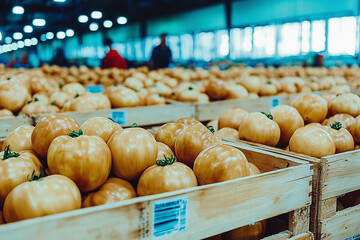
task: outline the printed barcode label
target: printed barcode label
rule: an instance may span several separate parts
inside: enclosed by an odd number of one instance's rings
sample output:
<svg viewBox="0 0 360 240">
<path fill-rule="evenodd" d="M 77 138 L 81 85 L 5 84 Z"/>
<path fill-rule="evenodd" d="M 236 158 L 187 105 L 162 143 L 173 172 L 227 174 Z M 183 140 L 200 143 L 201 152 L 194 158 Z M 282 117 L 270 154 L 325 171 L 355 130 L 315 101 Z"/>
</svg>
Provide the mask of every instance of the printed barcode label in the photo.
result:
<svg viewBox="0 0 360 240">
<path fill-rule="evenodd" d="M 165 236 L 172 235 L 179 232 L 185 231 L 187 227 L 187 213 L 188 195 L 183 195 L 181 196 L 159 200 L 153 202 L 153 225 L 152 227 L 153 231 L 152 236 L 153 234 L 153 239 L 159 239 Z"/>
<path fill-rule="evenodd" d="M 360 240 L 360 234 L 355 236 L 345 239 L 348 240 Z"/>
<path fill-rule="evenodd" d="M 104 86 L 102 85 L 89 85 L 91 86 L 86 86 L 86 92 L 93 93 L 103 93 L 104 91 Z"/>
<path fill-rule="evenodd" d="M 276 106 L 281 105 L 281 97 L 277 96 L 275 96 L 271 98 L 271 103 L 270 108 L 272 108 Z"/>
<path fill-rule="evenodd" d="M 125 111 L 116 110 L 112 111 L 111 117 L 114 121 L 115 122 L 121 125 L 126 125 L 127 123 L 127 112 Z"/>
</svg>

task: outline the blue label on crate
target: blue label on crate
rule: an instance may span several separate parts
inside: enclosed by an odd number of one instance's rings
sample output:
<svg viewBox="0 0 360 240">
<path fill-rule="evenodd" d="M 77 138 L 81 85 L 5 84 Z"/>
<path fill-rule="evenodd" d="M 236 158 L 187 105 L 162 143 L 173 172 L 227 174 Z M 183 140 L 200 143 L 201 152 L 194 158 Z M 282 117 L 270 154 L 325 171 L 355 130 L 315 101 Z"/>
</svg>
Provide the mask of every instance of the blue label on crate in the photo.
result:
<svg viewBox="0 0 360 240">
<path fill-rule="evenodd" d="M 355 236 L 345 239 L 348 240 L 360 240 L 360 234 Z"/>
<path fill-rule="evenodd" d="M 125 111 L 117 110 L 113 110 L 111 113 L 111 117 L 114 121 L 115 122 L 121 125 L 126 125 L 127 123 L 127 112 Z"/>
<path fill-rule="evenodd" d="M 152 233 L 153 239 L 159 239 L 163 237 L 175 234 L 179 232 L 185 231 L 187 227 L 188 196 L 186 195 L 176 197 L 159 200 L 153 202 L 153 220 Z"/>
<path fill-rule="evenodd" d="M 104 91 L 104 86 L 102 85 L 88 85 L 90 86 L 86 86 L 86 92 L 91 93 L 103 93 Z"/>
<path fill-rule="evenodd" d="M 277 107 L 275 106 L 281 105 L 281 97 L 279 96 L 273 96 L 275 97 L 271 97 L 271 103 L 270 108 Z"/>
<path fill-rule="evenodd" d="M 313 95 L 320 95 L 320 92 L 312 92 Z"/>
</svg>

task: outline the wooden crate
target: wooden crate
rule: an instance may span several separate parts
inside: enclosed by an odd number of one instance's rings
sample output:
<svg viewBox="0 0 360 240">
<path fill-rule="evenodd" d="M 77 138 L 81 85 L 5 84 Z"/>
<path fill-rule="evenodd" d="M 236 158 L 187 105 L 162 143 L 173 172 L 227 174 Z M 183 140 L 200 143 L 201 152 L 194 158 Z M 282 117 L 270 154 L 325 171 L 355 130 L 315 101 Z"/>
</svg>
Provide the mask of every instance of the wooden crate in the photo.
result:
<svg viewBox="0 0 360 240">
<path fill-rule="evenodd" d="M 19 115 L 21 116 L 13 117 L 0 117 L 0 139 L 4 139 L 11 131 L 20 126 L 27 125 L 34 125 L 34 119 L 28 116 L 24 115 Z"/>
<path fill-rule="evenodd" d="M 343 195 L 360 189 L 360 150 L 356 150 L 327 156 L 320 158 L 316 158 L 305 155 L 287 151 L 255 143 L 240 141 L 248 144 L 256 148 L 270 152 L 276 153 L 295 158 L 304 160 L 310 163 L 314 164 L 314 169 L 313 190 L 311 212 L 311 220 L 310 229 L 315 235 L 316 239 L 327 240 L 342 240 L 360 234 L 360 205 L 344 209 L 340 211 L 336 211 L 337 202 L 337 198 Z"/>
<path fill-rule="evenodd" d="M 25 239 L 51 239 L 154 239 L 154 219 L 158 219 L 158 213 L 154 213 L 154 208 L 162 203 L 170 204 L 177 200 L 182 201 L 182 207 L 186 206 L 187 211 L 181 208 L 186 215 L 186 229 L 171 235 L 166 235 L 163 239 L 200 239 L 212 236 L 242 226 L 289 212 L 289 228 L 284 232 L 280 233 L 283 238 L 267 238 L 268 240 L 275 239 L 313 239 L 309 231 L 309 216 L 311 200 L 311 183 L 313 175 L 313 166 L 306 162 L 290 157 L 256 149 L 244 144 L 227 142 L 226 144 L 234 146 L 242 150 L 250 162 L 255 163 L 263 173 L 259 175 L 208 185 L 155 195 L 132 199 L 117 203 L 78 210 L 4 225 L 0 225 L 0 239 L 12 240 Z"/>
<path fill-rule="evenodd" d="M 184 117 L 195 117 L 195 107 L 188 104 L 169 104 L 165 105 L 149 106 L 139 107 L 125 108 L 106 110 L 93 111 L 71 112 L 67 112 L 61 113 L 69 116 L 76 120 L 80 125 L 89 118 L 94 117 L 110 117 L 123 126 L 127 127 L 132 125 L 133 123 L 137 123 L 138 126 L 144 126 L 160 124 L 177 120 Z M 42 119 L 46 114 L 35 116 L 35 123 Z"/>
</svg>

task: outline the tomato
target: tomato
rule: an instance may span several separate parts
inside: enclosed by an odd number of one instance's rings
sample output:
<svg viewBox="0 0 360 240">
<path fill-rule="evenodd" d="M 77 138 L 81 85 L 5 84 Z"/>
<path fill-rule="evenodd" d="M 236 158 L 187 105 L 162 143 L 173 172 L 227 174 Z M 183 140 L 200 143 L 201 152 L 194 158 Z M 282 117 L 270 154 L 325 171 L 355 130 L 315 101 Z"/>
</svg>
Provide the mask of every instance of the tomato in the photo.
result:
<svg viewBox="0 0 360 240">
<path fill-rule="evenodd" d="M 291 105 L 298 110 L 305 122 L 321 122 L 326 118 L 328 110 L 328 108 L 326 100 L 325 100 L 319 96 L 315 95 L 305 95 L 299 97 L 293 101 Z"/>
<path fill-rule="evenodd" d="M 288 145 L 288 143 L 292 135 L 295 131 L 297 129 L 304 126 L 304 121 L 299 112 L 293 107 L 286 105 L 278 105 L 270 110 L 270 114 L 273 116 L 273 120 L 279 125 L 281 134 L 280 139 L 280 143 L 283 147 L 284 146 Z"/>
<path fill-rule="evenodd" d="M 39 92 L 35 94 L 32 97 L 32 101 L 38 101 L 45 104 L 46 105 L 50 104 L 49 97 L 43 92 Z"/>
<path fill-rule="evenodd" d="M 31 139 L 34 149 L 38 155 L 42 158 L 46 158 L 48 149 L 51 143 L 56 137 L 67 134 L 72 131 L 75 131 L 79 129 L 79 126 L 77 122 L 69 116 L 57 114 L 52 114 L 46 116 L 39 121 L 35 127 L 32 134 Z"/>
<path fill-rule="evenodd" d="M 276 95 L 277 93 L 277 88 L 275 84 L 270 80 L 269 80 L 264 83 L 266 84 L 263 84 L 260 86 L 259 95 L 263 96 L 267 96 Z"/>
<path fill-rule="evenodd" d="M 184 163 L 190 167 L 192 167 L 195 160 L 201 151 L 207 148 L 212 146 L 221 144 L 221 139 L 212 133 L 209 129 L 202 125 L 198 124 L 193 125 L 188 127 L 181 131 L 177 138 L 175 142 L 175 155 L 177 156 L 178 160 Z"/>
<path fill-rule="evenodd" d="M 354 117 L 348 114 L 337 114 L 327 119 L 325 119 L 322 123 L 322 125 L 326 125 L 329 126 L 335 122 L 341 122 L 342 126 L 348 130 L 349 130 L 355 119 Z"/>
<path fill-rule="evenodd" d="M 280 129 L 277 123 L 272 120 L 272 115 L 264 113 L 257 112 L 253 112 L 248 114 L 239 127 L 239 138 L 249 141 L 263 144 L 271 146 L 276 146 L 280 139 Z"/>
<path fill-rule="evenodd" d="M 38 101 L 34 101 L 27 104 L 21 109 L 20 114 L 33 115 L 49 113 L 56 113 L 60 112 L 60 110 L 57 106 L 45 104 L 45 103 Z"/>
<path fill-rule="evenodd" d="M 12 80 L 8 80 L 0 82 L 0 107 L 5 108 L 11 111 L 15 112 L 19 110 L 30 100 L 30 96 L 28 91 L 26 87 L 20 83 L 16 81 Z"/>
<path fill-rule="evenodd" d="M 86 94 L 73 99 L 65 103 L 64 108 L 68 103 L 69 102 L 69 105 L 67 111 L 87 111 L 102 110 L 111 109 L 111 104 L 109 99 L 106 95 L 102 94 L 98 93 L 100 94 Z"/>
<path fill-rule="evenodd" d="M 338 94 L 332 104 L 331 109 L 331 110 L 333 114 L 340 113 L 346 113 L 351 115 L 355 117 L 359 115 L 360 113 L 360 97 L 355 94 L 351 93 L 347 93 L 345 94 Z"/>
<path fill-rule="evenodd" d="M 190 86 L 189 88 L 185 90 L 178 93 L 178 97 L 176 98 L 180 101 L 187 102 L 198 102 L 201 94 L 197 89 Z"/>
<path fill-rule="evenodd" d="M 144 171 L 140 177 L 137 188 L 138 195 L 143 196 L 155 194 L 193 187 L 197 186 L 197 180 L 193 171 L 189 167 L 184 164 L 179 162 L 175 162 L 176 158 L 173 156 L 170 158 L 166 157 L 162 159 L 156 161 L 156 165 L 151 166 Z"/>
<path fill-rule="evenodd" d="M 112 203 L 129 199 L 133 198 L 137 196 L 133 186 L 128 182 L 119 178 L 111 177 L 95 192 L 91 193 L 84 198 L 82 205 L 83 208 L 88 207 L 95 206 Z"/>
<path fill-rule="evenodd" d="M 265 235 L 266 228 L 266 224 L 265 219 L 264 221 L 256 222 L 236 229 L 226 232 L 222 234 L 222 240 L 257 240 L 262 239 Z"/>
<path fill-rule="evenodd" d="M 103 139 L 99 137 L 82 135 L 82 131 L 80 128 L 79 132 L 71 132 L 67 135 L 60 136 L 54 139 L 50 145 L 48 150 L 47 159 L 48 167 L 51 174 L 60 174 L 68 177 L 74 181 L 82 192 L 89 192 L 101 186 L 105 182 L 109 175 L 111 170 L 111 153 L 109 148 Z"/>
<path fill-rule="evenodd" d="M 153 94 L 160 94 L 165 97 L 170 97 L 173 92 L 173 91 L 170 87 L 165 85 L 164 83 L 160 82 L 156 82 L 154 87 L 149 88 L 149 92 Z"/>
<path fill-rule="evenodd" d="M 16 187 L 10 192 L 5 201 L 3 210 L 5 219 L 8 223 L 22 220 L 44 216 L 78 209 L 81 207 L 81 195 L 79 190 L 75 183 L 67 177 L 60 175 L 52 175 L 40 179 L 36 178 L 31 181 L 22 183 Z"/>
<path fill-rule="evenodd" d="M 155 163 L 158 151 L 157 143 L 153 136 L 147 131 L 141 128 L 134 127 L 136 128 L 129 128 L 116 132 L 112 135 L 108 141 L 108 145 L 110 149 L 112 154 L 113 164 L 113 173 L 117 176 L 126 180 L 132 181 L 138 179 L 143 171 L 147 168 Z"/>
<path fill-rule="evenodd" d="M 77 95 L 82 95 L 86 93 L 86 90 L 84 86 L 78 83 L 71 83 L 67 84 L 62 87 L 62 91 L 72 97 L 75 97 Z"/>
<path fill-rule="evenodd" d="M 290 151 L 304 154 L 319 158 L 325 156 L 334 154 L 336 150 L 336 147 L 329 133 L 319 127 L 311 126 L 306 126 L 296 130 L 291 138 L 289 142 L 289 147 Z"/>
<path fill-rule="evenodd" d="M 65 92 L 61 91 L 57 91 L 52 94 L 51 93 L 50 99 L 50 103 L 52 103 L 61 108 L 65 105 L 66 102 L 73 98 L 74 97 Z"/>
<path fill-rule="evenodd" d="M 0 117 L 11 117 L 15 115 L 10 111 L 10 110 L 3 108 L 5 109 L 0 109 Z"/>
<path fill-rule="evenodd" d="M 350 127 L 349 131 L 352 135 L 354 139 L 355 143 L 359 144 L 360 142 L 360 116 L 357 116 L 354 121 L 352 125 Z"/>
<path fill-rule="evenodd" d="M 229 84 L 225 87 L 227 87 L 227 93 L 228 91 L 227 98 L 230 99 L 234 99 L 247 98 L 248 96 L 248 92 L 246 88 L 239 84 Z"/>
<path fill-rule="evenodd" d="M 59 86 L 57 82 L 54 79 L 42 77 L 35 77 L 31 79 L 31 89 L 33 93 L 41 92 L 42 91 L 52 94 L 52 92 L 58 91 L 59 90 Z"/>
<path fill-rule="evenodd" d="M 146 104 L 146 102 L 149 92 L 147 89 L 143 88 L 137 91 L 136 92 L 139 98 L 139 105 L 141 106 L 145 106 Z"/>
<path fill-rule="evenodd" d="M 155 135 L 155 137 L 156 141 L 161 142 L 167 145 L 173 151 L 171 152 L 175 152 L 175 141 L 177 137 L 180 133 L 185 127 L 185 125 L 181 123 L 167 123 L 160 127 Z"/>
<path fill-rule="evenodd" d="M 258 77 L 254 76 L 245 76 L 240 79 L 240 84 L 244 86 L 250 93 L 258 93 L 261 86 L 260 79 Z"/>
<path fill-rule="evenodd" d="M 239 107 L 235 107 L 228 110 L 221 114 L 218 120 L 218 125 L 219 129 L 226 127 L 233 128 L 237 130 L 239 129 L 239 127 L 244 119 L 248 114 L 249 113 L 245 110 Z"/>
<path fill-rule="evenodd" d="M 149 94 L 146 99 L 146 105 L 165 105 L 166 103 L 166 101 L 164 97 L 160 94 Z"/>
<path fill-rule="evenodd" d="M 124 86 L 128 88 L 132 89 L 136 91 L 138 91 L 144 88 L 144 84 L 141 80 L 137 80 L 139 79 L 132 77 L 128 77 L 130 78 L 126 78 L 124 82 Z"/>
<path fill-rule="evenodd" d="M 342 124 L 340 122 L 336 122 L 328 126 L 323 126 L 323 129 L 329 133 L 333 140 L 335 144 L 336 148 L 336 153 L 339 153 L 352 150 L 354 149 L 354 140 L 352 136 L 349 131 L 344 128 L 342 128 Z"/>
<path fill-rule="evenodd" d="M 181 118 L 176 121 L 178 123 L 184 124 L 187 127 L 195 124 L 199 124 L 202 125 L 202 123 L 195 119 L 186 117 L 185 118 Z"/>
<path fill-rule="evenodd" d="M 261 172 L 257 167 L 255 164 L 251 163 L 249 163 L 250 176 L 251 175 L 256 175 L 261 174 Z"/>
<path fill-rule="evenodd" d="M 108 97 L 110 99 L 111 105 L 113 108 L 132 107 L 139 106 L 140 104 L 140 100 L 137 94 L 134 90 L 125 87 L 121 87 L 117 86 L 118 87 L 111 87 L 107 88 L 104 92 Z"/>
<path fill-rule="evenodd" d="M 114 132 L 121 130 L 123 128 L 118 124 L 116 123 L 112 120 L 108 118 L 102 117 L 92 117 L 94 118 L 90 118 L 83 123 L 80 128 L 83 132 L 86 135 L 97 136 L 101 138 L 106 142 L 108 141 L 108 140 Z"/>
<path fill-rule="evenodd" d="M 202 151 L 197 157 L 194 163 L 194 172 L 198 180 L 199 185 L 203 185 L 225 181 L 238 178 L 245 177 L 250 175 L 250 171 L 248 162 L 244 154 L 240 150 L 233 147 L 228 146 L 224 145 L 217 145 L 208 148 Z"/>
<path fill-rule="evenodd" d="M 206 87 L 206 93 L 210 98 L 212 100 L 221 100 L 226 98 L 228 94 L 227 88 L 225 83 L 223 80 L 217 79 L 210 79 Z"/>
<path fill-rule="evenodd" d="M 225 127 L 215 132 L 215 135 L 219 136 L 221 138 L 232 140 L 239 140 L 239 132 L 233 128 Z"/>
<path fill-rule="evenodd" d="M 29 150 L 33 150 L 33 148 L 31 140 L 31 136 L 34 129 L 34 127 L 32 126 L 20 126 L 13 130 L 5 139 L 2 146 L 2 150 L 3 150 L 9 145 L 10 145 L 12 150 L 15 151 Z"/>
<path fill-rule="evenodd" d="M 166 157 L 171 158 L 172 155 L 174 155 L 173 151 L 165 144 L 161 142 L 157 142 L 158 149 L 157 158 L 158 159 L 163 159 L 166 155 Z"/>
<path fill-rule="evenodd" d="M 207 127 L 211 127 L 209 126 L 214 127 L 212 128 L 216 131 L 218 131 L 219 127 L 218 129 L 218 120 L 212 120 L 206 124 Z"/>
<path fill-rule="evenodd" d="M 39 160 L 33 152 L 29 151 L 12 152 L 8 144 L 5 151 L 0 152 L 0 209 L 8 193 L 16 186 L 23 182 L 27 181 L 27 178 L 34 170 L 37 174 L 43 168 Z"/>
</svg>

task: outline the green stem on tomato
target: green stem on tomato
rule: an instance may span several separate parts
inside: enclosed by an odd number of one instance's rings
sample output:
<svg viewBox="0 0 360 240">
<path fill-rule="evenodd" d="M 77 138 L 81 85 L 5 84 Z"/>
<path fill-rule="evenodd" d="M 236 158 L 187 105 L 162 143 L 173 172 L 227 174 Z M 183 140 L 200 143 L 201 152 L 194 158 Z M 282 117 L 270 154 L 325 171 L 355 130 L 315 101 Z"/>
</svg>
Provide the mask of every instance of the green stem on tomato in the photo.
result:
<svg viewBox="0 0 360 240">
<path fill-rule="evenodd" d="M 72 131 L 68 134 L 69 136 L 75 138 L 73 137 L 78 137 L 84 134 L 83 133 L 83 132 L 80 128 L 78 132 L 74 131 Z"/>
<path fill-rule="evenodd" d="M 134 128 L 138 127 L 137 123 L 133 123 L 130 128 Z"/>
<path fill-rule="evenodd" d="M 40 173 L 39 175 L 35 175 L 35 171 L 34 169 L 31 175 L 27 177 L 28 181 L 37 181 L 41 180 L 44 176 L 43 171 L 40 169 L 38 169 Z"/>
<path fill-rule="evenodd" d="M 210 130 L 214 135 L 215 131 L 215 130 L 213 126 L 207 126 L 208 130 Z"/>
<path fill-rule="evenodd" d="M 262 114 L 267 115 L 265 116 L 271 120 L 273 120 L 273 116 L 269 113 L 261 112 Z"/>
<path fill-rule="evenodd" d="M 165 153 L 164 155 L 164 159 L 160 159 L 156 160 L 156 164 L 159 166 L 160 166 L 164 167 L 163 166 L 171 165 L 178 159 L 175 157 L 176 156 L 172 154 L 171 157 L 166 157 Z"/>
<path fill-rule="evenodd" d="M 335 121 L 334 123 L 330 125 L 331 128 L 336 130 L 340 130 L 342 127 L 342 123 L 340 122 Z"/>
<path fill-rule="evenodd" d="M 18 157 L 20 156 L 20 153 L 16 152 L 12 152 L 10 148 L 10 145 L 6 145 L 8 146 L 5 149 L 4 154 L 2 160 L 5 160 L 9 158 Z"/>
</svg>

